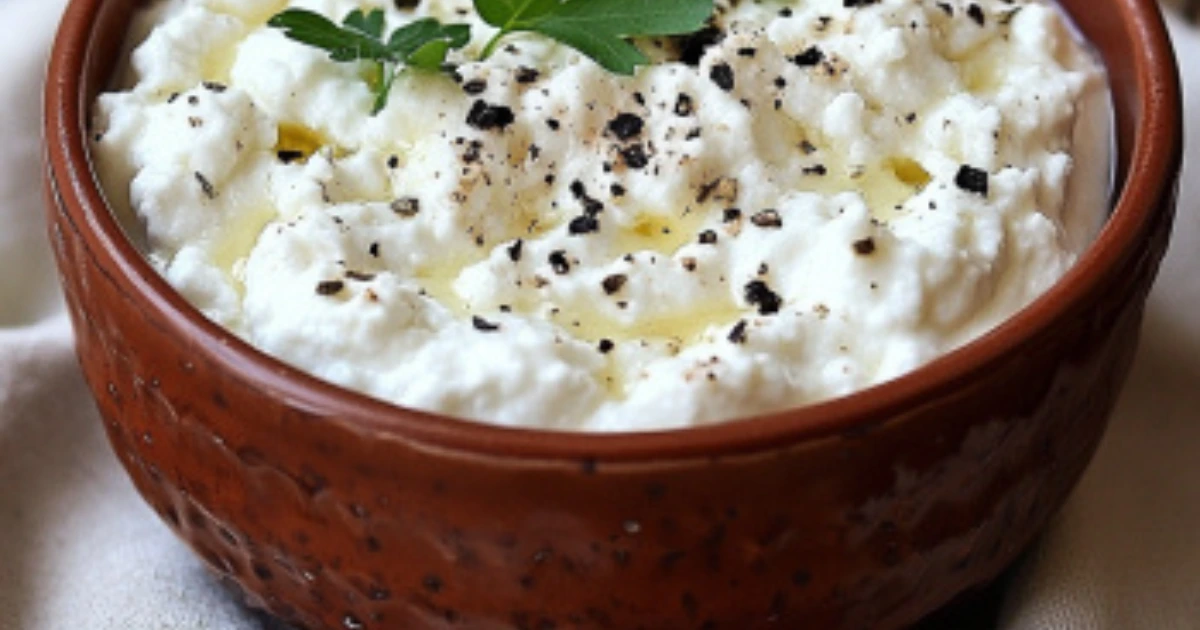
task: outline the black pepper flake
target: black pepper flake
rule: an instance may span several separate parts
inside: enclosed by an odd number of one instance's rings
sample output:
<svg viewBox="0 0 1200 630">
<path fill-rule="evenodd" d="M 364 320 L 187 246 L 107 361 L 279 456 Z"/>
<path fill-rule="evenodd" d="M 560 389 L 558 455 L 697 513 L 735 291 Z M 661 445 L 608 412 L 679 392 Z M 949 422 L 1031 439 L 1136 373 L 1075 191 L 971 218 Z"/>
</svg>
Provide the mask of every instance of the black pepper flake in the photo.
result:
<svg viewBox="0 0 1200 630">
<path fill-rule="evenodd" d="M 937 7 L 943 11 L 947 16 L 953 16 L 954 10 L 952 5 L 948 3 L 944 2 L 937 3 Z"/>
<path fill-rule="evenodd" d="M 778 212 L 773 209 L 766 209 L 752 215 L 751 222 L 756 226 L 762 228 L 781 228 L 783 224 L 782 219 Z"/>
<path fill-rule="evenodd" d="M 571 182 L 569 189 L 573 196 L 578 200 L 583 200 L 587 195 L 586 188 L 581 180 L 576 179 Z"/>
<path fill-rule="evenodd" d="M 511 261 L 515 263 L 519 262 L 521 260 L 523 249 L 523 240 L 518 239 L 511 244 L 507 249 L 507 253 Z"/>
<path fill-rule="evenodd" d="M 626 141 L 634 138 L 641 134 L 644 127 L 644 123 L 643 119 L 635 114 L 629 113 L 621 113 L 610 121 L 607 126 L 608 131 L 622 141 Z"/>
<path fill-rule="evenodd" d="M 468 144 L 468 145 L 461 157 L 464 163 L 471 164 L 479 161 L 483 144 L 479 140 L 474 140 Z"/>
<path fill-rule="evenodd" d="M 742 47 L 737 50 L 737 54 L 742 57 L 751 58 L 755 57 L 758 49 L 751 47 Z"/>
<path fill-rule="evenodd" d="M 472 321 L 473 326 L 478 332 L 491 333 L 496 332 L 500 330 L 500 325 L 489 321 L 479 316 L 473 316 Z"/>
<path fill-rule="evenodd" d="M 732 223 L 741 219 L 742 215 L 742 211 L 738 208 L 728 208 L 723 211 L 723 221 L 726 223 Z"/>
<path fill-rule="evenodd" d="M 368 251 L 369 255 L 377 259 L 380 255 L 380 245 L 378 242 L 374 242 L 369 245 Z"/>
<path fill-rule="evenodd" d="M 732 328 L 728 336 L 728 340 L 732 343 L 737 344 L 745 344 L 747 340 L 747 330 L 748 324 L 746 320 L 741 320 Z"/>
<path fill-rule="evenodd" d="M 399 10 L 403 10 L 416 8 L 420 2 L 419 0 L 393 0 L 394 6 Z"/>
<path fill-rule="evenodd" d="M 828 170 L 826 166 L 822 164 L 819 164 L 808 167 L 804 167 L 801 172 L 806 175 L 825 176 L 828 174 Z"/>
<path fill-rule="evenodd" d="M 621 274 L 614 274 L 606 277 L 602 282 L 602 287 L 605 293 L 610 296 L 616 294 L 621 291 L 628 281 L 628 276 Z"/>
<path fill-rule="evenodd" d="M 217 195 L 213 185 L 200 171 L 194 172 L 194 177 L 199 184 L 204 195 L 209 199 L 215 199 Z"/>
<path fill-rule="evenodd" d="M 551 118 L 552 119 L 547 119 L 546 123 L 549 128 L 554 131 L 559 130 L 561 125 L 559 121 L 555 119 Z"/>
<path fill-rule="evenodd" d="M 705 230 L 699 234 L 699 243 L 709 245 L 716 244 L 718 240 L 718 236 L 716 232 L 712 230 Z"/>
<path fill-rule="evenodd" d="M 972 3 L 968 7 L 967 14 L 977 25 L 981 27 L 985 25 L 986 19 L 985 15 L 981 7 L 977 4 Z"/>
<path fill-rule="evenodd" d="M 462 84 L 462 88 L 464 92 L 470 95 L 478 95 L 487 90 L 487 82 L 482 79 L 473 79 Z"/>
<path fill-rule="evenodd" d="M 420 203 L 419 199 L 412 197 L 405 197 L 393 201 L 390 206 L 392 211 L 398 215 L 406 218 L 410 218 L 417 215 L 420 211 Z"/>
<path fill-rule="evenodd" d="M 760 315 L 772 315 L 778 313 L 782 305 L 782 300 L 766 283 L 760 280 L 754 280 L 745 285 L 744 290 L 744 296 L 747 303 L 757 307 Z"/>
<path fill-rule="evenodd" d="M 856 254 L 866 256 L 873 254 L 877 249 L 876 244 L 873 238 L 869 237 L 854 242 L 853 247 Z"/>
<path fill-rule="evenodd" d="M 625 187 L 620 184 L 615 183 L 610 186 L 610 194 L 614 197 L 624 197 L 627 191 L 626 191 Z"/>
<path fill-rule="evenodd" d="M 800 148 L 802 152 L 806 155 L 811 155 L 817 152 L 818 149 L 813 143 L 806 139 L 800 143 Z"/>
<path fill-rule="evenodd" d="M 301 160 L 305 157 L 303 151 L 293 150 L 281 150 L 276 153 L 279 161 L 285 164 L 290 164 Z"/>
<path fill-rule="evenodd" d="M 189 95 L 187 99 L 188 104 L 194 106 L 198 105 L 200 101 L 199 97 L 195 95 Z"/>
<path fill-rule="evenodd" d="M 725 35 L 721 30 L 713 26 L 709 26 L 692 34 L 684 39 L 680 47 L 680 62 L 690 66 L 698 66 L 708 48 L 717 44 L 723 40 Z"/>
<path fill-rule="evenodd" d="M 815 46 L 812 46 L 791 58 L 792 63 L 799 67 L 808 67 L 815 66 L 824 61 L 825 56 L 822 50 Z"/>
<path fill-rule="evenodd" d="M 515 74 L 516 81 L 521 84 L 528 84 L 536 82 L 539 79 L 540 75 L 539 71 L 533 68 L 525 66 L 518 68 Z"/>
<path fill-rule="evenodd" d="M 510 108 L 500 105 L 490 105 L 481 100 L 476 100 L 467 117 L 467 124 L 482 130 L 504 129 L 515 121 L 515 116 Z"/>
<path fill-rule="evenodd" d="M 396 155 L 391 155 L 387 160 L 387 167 L 390 169 L 395 169 L 399 167 L 400 161 L 399 157 Z"/>
<path fill-rule="evenodd" d="M 600 224 L 595 215 L 589 213 L 576 217 L 569 223 L 568 228 L 569 234 L 573 236 L 579 236 L 600 231 Z"/>
<path fill-rule="evenodd" d="M 570 263 L 564 250 L 555 250 L 549 255 L 548 260 L 554 272 L 560 275 L 565 275 L 569 273 L 571 269 Z"/>
<path fill-rule="evenodd" d="M 603 354 L 607 354 L 613 351 L 615 345 L 613 341 L 609 339 L 601 339 L 598 344 L 598 350 Z"/>
<path fill-rule="evenodd" d="M 780 76 L 774 79 L 774 84 L 776 88 L 781 89 L 786 88 L 787 85 L 787 81 L 784 77 Z"/>
<path fill-rule="evenodd" d="M 371 282 L 376 278 L 375 274 L 351 270 L 347 270 L 345 273 L 346 278 L 358 282 Z"/>
<path fill-rule="evenodd" d="M 341 292 L 345 287 L 345 282 L 338 280 L 332 280 L 319 282 L 316 287 L 316 293 L 321 296 L 334 296 Z"/>
<path fill-rule="evenodd" d="M 989 176 L 987 171 L 967 165 L 962 165 L 955 178 L 955 183 L 960 189 L 987 197 L 989 190 Z"/>
<path fill-rule="evenodd" d="M 872 5 L 877 4 L 880 0 L 843 0 L 843 6 L 846 8 L 852 8 Z"/>
<path fill-rule="evenodd" d="M 634 169 L 641 169 L 646 167 L 649 161 L 642 144 L 635 144 L 621 150 L 621 155 L 627 167 Z"/>
<path fill-rule="evenodd" d="M 222 93 L 226 91 L 228 87 L 223 84 L 216 82 L 206 81 L 202 83 L 204 88 L 210 91 L 217 93 Z"/>
<path fill-rule="evenodd" d="M 599 213 L 603 212 L 604 208 L 603 204 L 597 200 L 589 196 L 583 183 L 579 180 L 574 180 L 570 186 L 570 190 L 573 196 L 576 200 L 580 201 L 584 208 L 585 214 L 594 219 Z M 598 230 L 598 223 L 596 226 Z"/>
<path fill-rule="evenodd" d="M 691 96 L 684 93 L 680 93 L 677 98 L 674 108 L 674 112 L 677 116 L 684 117 L 691 116 L 694 112 L 694 102 Z"/>
<path fill-rule="evenodd" d="M 720 62 L 712 66 L 709 75 L 710 79 L 721 89 L 727 92 L 733 91 L 735 84 L 735 79 L 733 69 L 728 63 Z"/>
</svg>

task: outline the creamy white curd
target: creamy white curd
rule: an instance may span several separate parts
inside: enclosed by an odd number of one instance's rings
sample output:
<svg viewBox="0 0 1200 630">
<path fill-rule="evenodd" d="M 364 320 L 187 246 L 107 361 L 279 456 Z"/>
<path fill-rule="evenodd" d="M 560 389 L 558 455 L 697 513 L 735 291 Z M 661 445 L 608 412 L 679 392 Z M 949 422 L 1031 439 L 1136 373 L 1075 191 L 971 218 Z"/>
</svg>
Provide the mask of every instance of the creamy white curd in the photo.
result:
<svg viewBox="0 0 1200 630">
<path fill-rule="evenodd" d="M 691 426 L 812 403 L 895 378 L 986 332 L 1043 293 L 1069 268 L 1106 217 L 1110 139 L 1104 74 L 1053 5 L 1022 0 L 718 2 L 717 25 L 699 36 L 638 42 L 656 61 L 631 77 L 615 76 L 571 49 L 532 34 L 514 35 L 489 61 L 476 61 L 493 30 L 475 18 L 470 0 L 426 0 L 410 11 L 382 1 L 391 28 L 425 15 L 473 25 L 473 44 L 451 55 L 454 73 L 402 72 L 386 108 L 372 117 L 373 97 L 359 67 L 293 41 L 264 23 L 285 6 L 306 7 L 338 20 L 364 3 L 353 0 L 162 0 L 141 14 L 123 90 L 101 96 L 96 111 L 95 161 L 112 204 L 136 217 L 150 260 L 195 306 L 260 349 L 320 377 L 398 404 L 506 425 L 587 431 L 633 431 Z"/>
</svg>

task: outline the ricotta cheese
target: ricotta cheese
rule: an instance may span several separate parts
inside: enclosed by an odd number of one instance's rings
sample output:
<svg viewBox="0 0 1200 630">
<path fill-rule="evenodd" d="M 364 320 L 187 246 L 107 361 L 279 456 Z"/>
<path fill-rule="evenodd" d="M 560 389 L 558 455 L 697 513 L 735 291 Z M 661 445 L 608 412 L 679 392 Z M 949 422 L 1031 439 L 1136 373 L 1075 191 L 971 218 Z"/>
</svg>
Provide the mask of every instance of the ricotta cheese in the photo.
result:
<svg viewBox="0 0 1200 630">
<path fill-rule="evenodd" d="M 630 77 L 615 76 L 573 50 L 533 34 L 515 35 L 487 62 L 477 57 L 494 30 L 476 18 L 470 0 L 426 0 L 407 10 L 382 1 L 390 29 L 424 16 L 472 24 L 472 45 L 451 55 L 450 73 L 402 72 L 378 116 L 361 67 L 287 39 L 265 21 L 289 5 L 340 19 L 363 4 L 357 0 L 159 0 L 140 13 L 120 90 L 101 96 L 96 109 L 94 155 L 108 197 L 164 276 L 204 314 L 264 351 L 330 381 L 395 403 L 492 423 L 575 431 L 643 431 L 711 423 L 842 396 L 903 374 L 990 330 L 1050 287 L 1068 269 L 1106 218 L 1110 148 L 1105 75 L 1054 6 L 1033 0 L 719 1 L 713 27 L 688 37 L 639 41 L 655 62 Z"/>
</svg>

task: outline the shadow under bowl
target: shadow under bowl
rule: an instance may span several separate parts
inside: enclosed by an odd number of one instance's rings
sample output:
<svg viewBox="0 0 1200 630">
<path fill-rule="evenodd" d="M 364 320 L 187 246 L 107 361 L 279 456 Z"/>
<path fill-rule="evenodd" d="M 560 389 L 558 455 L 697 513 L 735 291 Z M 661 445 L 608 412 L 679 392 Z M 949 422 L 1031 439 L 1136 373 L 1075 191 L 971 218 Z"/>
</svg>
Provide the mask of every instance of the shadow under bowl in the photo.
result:
<svg viewBox="0 0 1200 630">
<path fill-rule="evenodd" d="M 900 379 L 842 399 L 754 419 L 669 433 L 578 435 L 496 428 L 391 406 L 314 379 L 256 351 L 205 319 L 162 280 L 122 233 L 93 176 L 88 147 L 89 108 L 114 70 L 136 0 L 73 0 L 68 6 L 49 66 L 45 98 L 47 217 L 86 379 L 93 391 L 115 452 L 149 505 L 216 571 L 243 589 L 252 603 L 302 627 L 350 630 L 365 628 L 895 628 L 911 623 L 965 590 L 993 579 L 1033 539 L 1079 478 L 1099 441 L 1135 350 L 1144 303 L 1169 238 L 1181 157 L 1181 110 L 1177 71 L 1157 5 L 1152 0 L 1066 0 L 1062 2 L 1108 65 L 1114 95 L 1118 145 L 1115 211 L 1099 238 L 1064 280 L 994 332 Z"/>
</svg>

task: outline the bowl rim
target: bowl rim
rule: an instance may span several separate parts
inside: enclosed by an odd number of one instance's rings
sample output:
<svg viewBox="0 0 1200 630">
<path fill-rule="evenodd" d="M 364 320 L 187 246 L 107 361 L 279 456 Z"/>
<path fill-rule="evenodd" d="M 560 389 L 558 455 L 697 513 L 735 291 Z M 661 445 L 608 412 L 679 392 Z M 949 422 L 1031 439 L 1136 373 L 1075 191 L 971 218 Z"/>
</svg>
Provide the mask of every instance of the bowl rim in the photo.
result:
<svg viewBox="0 0 1200 630">
<path fill-rule="evenodd" d="M 130 294 L 143 297 L 148 313 L 165 321 L 203 359 L 276 398 L 341 430 L 365 439 L 401 442 L 416 448 L 453 452 L 468 457 L 624 463 L 733 456 L 827 439 L 902 420 L 907 413 L 993 368 L 1049 327 L 1086 296 L 1103 290 L 1103 281 L 1116 273 L 1161 211 L 1182 156 L 1180 87 L 1174 53 L 1156 0 L 1113 0 L 1132 41 L 1140 112 L 1123 189 L 1102 232 L 1064 277 L 1035 301 L 986 334 L 902 376 L 843 397 L 748 418 L 689 428 L 623 433 L 590 433 L 493 425 L 395 405 L 331 383 L 286 364 L 253 347 L 206 317 L 171 287 L 136 249 L 107 205 L 91 166 L 87 140 L 87 104 L 82 89 L 99 12 L 107 0 L 70 0 L 49 58 L 43 105 L 48 184 L 57 191 L 60 210 L 87 243 L 93 261 Z"/>
</svg>

